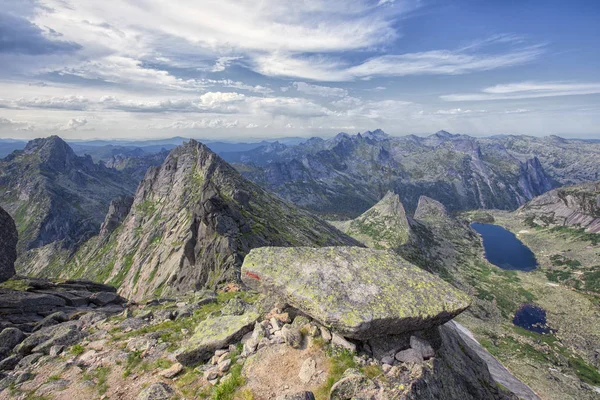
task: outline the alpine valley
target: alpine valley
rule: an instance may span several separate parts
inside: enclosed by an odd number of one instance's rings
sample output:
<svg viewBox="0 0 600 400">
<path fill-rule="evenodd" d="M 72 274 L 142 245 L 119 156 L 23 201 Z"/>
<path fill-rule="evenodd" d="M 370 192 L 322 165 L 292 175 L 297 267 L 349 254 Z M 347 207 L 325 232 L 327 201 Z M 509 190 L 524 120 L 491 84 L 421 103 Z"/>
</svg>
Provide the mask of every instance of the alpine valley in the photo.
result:
<svg viewBox="0 0 600 400">
<path fill-rule="evenodd" d="M 599 399 L 600 388 L 600 143 L 556 137 L 502 136 L 478 138 L 441 131 L 428 136 L 390 136 L 380 129 L 352 135 L 341 132 L 333 138 L 234 144 L 175 139 L 154 143 L 70 143 L 54 135 L 21 144 L 8 142 L 0 170 L 0 399 L 275 399 L 279 400 L 424 399 Z M 533 270 L 493 265 L 489 246 L 499 244 L 473 228 L 493 225 L 529 250 L 537 263 Z"/>
</svg>

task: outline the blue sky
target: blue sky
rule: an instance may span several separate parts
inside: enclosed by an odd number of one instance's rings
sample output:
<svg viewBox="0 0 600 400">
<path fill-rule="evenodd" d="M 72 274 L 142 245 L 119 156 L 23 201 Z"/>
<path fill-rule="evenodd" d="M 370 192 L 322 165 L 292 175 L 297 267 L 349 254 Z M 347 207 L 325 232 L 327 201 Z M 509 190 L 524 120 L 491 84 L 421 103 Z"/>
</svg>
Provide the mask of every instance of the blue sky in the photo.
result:
<svg viewBox="0 0 600 400">
<path fill-rule="evenodd" d="M 393 135 L 427 134 L 441 129 L 480 136 L 499 134 L 560 135 L 568 137 L 600 137 L 600 1 L 516 0 L 347 0 L 180 0 L 166 3 L 158 0 L 0 0 L 0 137 L 27 138 L 56 134 L 69 138 L 140 138 L 177 136 L 242 139 L 290 136 L 331 136 L 339 131 L 354 132 L 380 128 Z"/>
</svg>

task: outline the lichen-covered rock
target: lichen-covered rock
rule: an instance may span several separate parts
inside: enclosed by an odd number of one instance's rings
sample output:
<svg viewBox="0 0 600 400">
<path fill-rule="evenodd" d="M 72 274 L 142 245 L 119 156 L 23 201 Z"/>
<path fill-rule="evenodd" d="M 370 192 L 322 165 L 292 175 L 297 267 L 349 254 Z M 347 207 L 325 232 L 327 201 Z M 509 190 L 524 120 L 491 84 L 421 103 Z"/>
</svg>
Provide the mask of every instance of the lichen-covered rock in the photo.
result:
<svg viewBox="0 0 600 400">
<path fill-rule="evenodd" d="M 298 392 L 298 393 L 282 395 L 277 397 L 276 400 L 315 400 L 314 394 L 313 393 L 308 391 L 303 391 L 305 392 Z"/>
<path fill-rule="evenodd" d="M 16 248 L 18 239 L 18 232 L 14 221 L 10 215 L 5 210 L 0 207 L 0 283 L 5 281 L 12 277 L 15 273 L 15 269 L 14 264 L 17 257 L 17 252 Z"/>
<path fill-rule="evenodd" d="M 161 382 L 156 383 L 152 384 L 145 389 L 138 395 L 137 400 L 168 400 L 172 398 L 174 391 L 170 386 L 166 384 Z"/>
<path fill-rule="evenodd" d="M 71 321 L 42 329 L 34 333 L 23 341 L 16 349 L 18 353 L 23 355 L 33 353 L 41 353 L 48 354 L 52 346 L 59 345 L 69 346 L 77 342 L 85 336 L 85 333 L 81 331 L 81 321 Z"/>
<path fill-rule="evenodd" d="M 223 316 L 215 318 L 210 318 L 199 323 L 193 335 L 184 346 L 181 352 L 177 356 L 177 360 L 184 365 L 193 365 L 208 360 L 216 350 L 224 347 L 231 343 L 239 340 L 247 333 L 251 331 L 254 324 L 259 318 L 259 314 L 250 310 L 241 316 Z"/>
<path fill-rule="evenodd" d="M 344 372 L 343 377 L 331 387 L 329 399 L 332 400 L 342 400 L 365 399 L 371 399 L 377 392 L 377 387 L 369 378 L 362 374 L 357 370 L 353 369 L 349 369 Z"/>
<path fill-rule="evenodd" d="M 242 279 L 250 287 L 280 296 L 288 303 L 321 323 L 349 338 L 363 339 L 429 328 L 444 323 L 464 311 L 470 304 L 470 298 L 439 278 L 416 267 L 392 252 L 354 247 L 302 248 L 281 248 L 265 247 L 252 250 L 245 260 L 242 269 Z"/>
</svg>

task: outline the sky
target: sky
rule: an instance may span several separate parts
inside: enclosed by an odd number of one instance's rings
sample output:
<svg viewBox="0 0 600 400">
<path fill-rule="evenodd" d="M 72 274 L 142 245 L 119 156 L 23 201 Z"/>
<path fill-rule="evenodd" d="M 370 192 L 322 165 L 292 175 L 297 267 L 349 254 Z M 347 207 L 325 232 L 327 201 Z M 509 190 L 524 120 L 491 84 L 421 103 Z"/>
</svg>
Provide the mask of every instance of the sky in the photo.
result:
<svg viewBox="0 0 600 400">
<path fill-rule="evenodd" d="M 0 138 L 31 138 L 56 134 L 69 139 L 108 138 L 163 138 L 177 136 L 216 139 L 255 139 L 295 136 L 331 136 L 341 131 L 353 133 L 380 128 L 392 135 L 429 134 L 441 129 L 478 136 L 502 134 L 551 135 L 600 139 L 600 1 L 591 0 L 205 0 L 0 0 Z"/>
</svg>

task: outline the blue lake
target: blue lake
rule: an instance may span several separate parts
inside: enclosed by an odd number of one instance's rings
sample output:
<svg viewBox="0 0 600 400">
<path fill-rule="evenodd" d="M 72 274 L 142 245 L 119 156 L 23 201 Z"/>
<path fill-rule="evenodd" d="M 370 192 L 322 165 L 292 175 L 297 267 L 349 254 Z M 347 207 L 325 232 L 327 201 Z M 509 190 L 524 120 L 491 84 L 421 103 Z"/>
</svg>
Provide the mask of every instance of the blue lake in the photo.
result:
<svg viewBox="0 0 600 400">
<path fill-rule="evenodd" d="M 551 333 L 555 331 L 549 327 L 546 322 L 546 311 L 540 307 L 532 304 L 522 304 L 514 315 L 513 322 L 515 325 L 534 332 L 541 333 Z"/>
<path fill-rule="evenodd" d="M 537 267 L 537 261 L 532 251 L 526 246 L 511 232 L 500 226 L 491 224 L 472 223 L 471 227 L 475 230 L 482 236 L 486 259 L 491 263 L 503 269 L 510 270 L 531 271 Z"/>
</svg>

